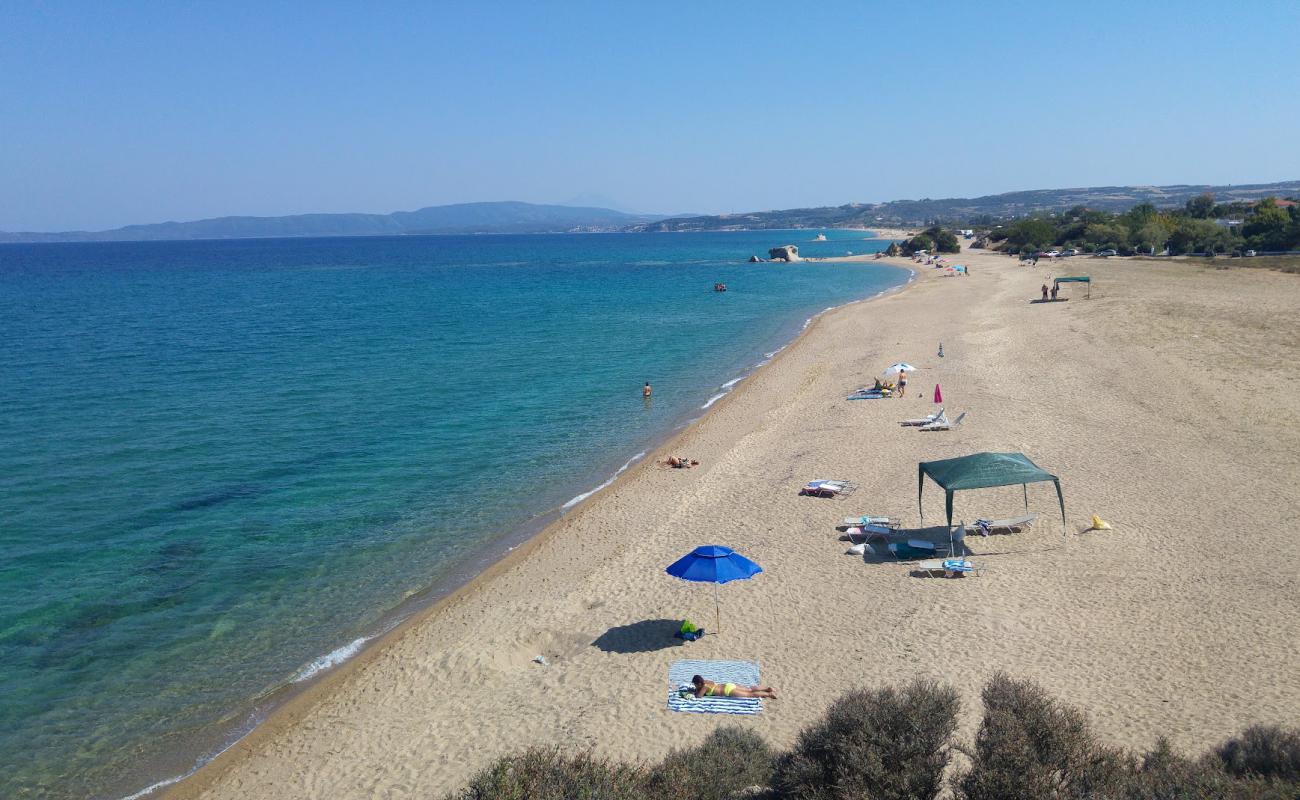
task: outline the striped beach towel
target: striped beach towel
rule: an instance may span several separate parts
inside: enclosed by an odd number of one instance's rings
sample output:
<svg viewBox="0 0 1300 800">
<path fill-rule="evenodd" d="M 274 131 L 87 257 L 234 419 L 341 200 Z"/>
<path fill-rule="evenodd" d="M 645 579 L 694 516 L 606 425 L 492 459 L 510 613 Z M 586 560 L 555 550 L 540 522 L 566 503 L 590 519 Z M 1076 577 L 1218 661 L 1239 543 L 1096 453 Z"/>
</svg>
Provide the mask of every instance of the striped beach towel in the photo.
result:
<svg viewBox="0 0 1300 800">
<path fill-rule="evenodd" d="M 678 693 L 679 687 L 690 683 L 691 678 L 697 674 L 708 680 L 720 683 L 730 682 L 743 686 L 756 685 L 759 681 L 759 666 L 751 662 L 733 661 L 684 660 L 673 663 L 669 670 L 669 681 L 668 708 L 673 711 L 699 713 L 740 714 L 756 714 L 762 711 L 762 700 L 758 698 L 727 698 L 721 697 L 695 698 L 693 694 L 683 698 Z"/>
</svg>

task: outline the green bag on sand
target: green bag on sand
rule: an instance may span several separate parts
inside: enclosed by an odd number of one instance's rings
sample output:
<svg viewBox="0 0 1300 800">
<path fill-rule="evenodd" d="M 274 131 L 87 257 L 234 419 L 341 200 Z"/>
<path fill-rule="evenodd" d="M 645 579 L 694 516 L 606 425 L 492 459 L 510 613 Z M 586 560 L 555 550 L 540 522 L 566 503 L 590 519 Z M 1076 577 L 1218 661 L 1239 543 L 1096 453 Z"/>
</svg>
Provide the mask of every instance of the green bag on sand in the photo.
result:
<svg viewBox="0 0 1300 800">
<path fill-rule="evenodd" d="M 697 632 L 700 628 L 688 619 L 683 621 L 680 630 L 680 632 L 684 634 Z"/>
</svg>

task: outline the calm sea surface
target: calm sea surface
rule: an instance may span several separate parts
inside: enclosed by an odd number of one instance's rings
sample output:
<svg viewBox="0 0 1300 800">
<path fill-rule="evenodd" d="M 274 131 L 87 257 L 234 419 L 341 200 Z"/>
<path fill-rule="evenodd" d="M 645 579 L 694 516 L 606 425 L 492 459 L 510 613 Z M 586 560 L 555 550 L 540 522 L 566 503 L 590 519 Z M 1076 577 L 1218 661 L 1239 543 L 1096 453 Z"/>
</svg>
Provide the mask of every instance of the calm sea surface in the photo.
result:
<svg viewBox="0 0 1300 800">
<path fill-rule="evenodd" d="M 810 314 L 899 285 L 908 273 L 872 264 L 746 264 L 746 257 L 794 241 L 808 256 L 879 250 L 860 233 L 832 232 L 823 244 L 803 232 L 436 237 L 0 246 L 0 796 L 11 798 L 122 797 L 185 770 L 258 720 L 274 693 L 345 659 L 385 625 L 412 595 L 469 573 L 531 520 L 598 486 L 796 335 Z M 654 383 L 653 402 L 642 403 L 641 384 Z"/>
</svg>

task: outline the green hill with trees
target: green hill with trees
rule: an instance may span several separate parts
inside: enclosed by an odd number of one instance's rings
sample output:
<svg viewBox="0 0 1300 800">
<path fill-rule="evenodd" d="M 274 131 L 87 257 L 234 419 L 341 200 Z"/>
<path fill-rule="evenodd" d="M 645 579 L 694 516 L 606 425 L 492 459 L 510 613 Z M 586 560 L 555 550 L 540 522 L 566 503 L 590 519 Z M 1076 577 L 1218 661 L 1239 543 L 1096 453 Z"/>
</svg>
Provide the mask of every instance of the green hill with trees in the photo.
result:
<svg viewBox="0 0 1300 800">
<path fill-rule="evenodd" d="M 1120 213 L 1140 204 L 1149 204 L 1158 209 L 1180 209 L 1190 200 L 1208 193 L 1225 204 L 1247 203 L 1271 196 L 1280 197 L 1300 194 L 1300 181 L 1285 181 L 1266 184 L 1222 185 L 1118 186 L 1028 190 L 969 198 L 902 200 L 880 203 L 852 203 L 839 206 L 777 210 L 707 216 L 676 217 L 630 225 L 630 231 L 760 230 L 767 229 L 815 228 L 923 227 L 939 224 L 974 223 L 973 227 L 987 227 L 997 223 L 1053 212 L 1062 212 L 1080 206 L 1097 211 Z"/>
<path fill-rule="evenodd" d="M 1238 201 L 1218 204 L 1212 194 L 1203 193 L 1190 199 L 1180 208 L 1162 210 L 1150 203 L 1141 203 L 1119 214 L 1077 206 L 1060 213 L 1039 214 L 1013 223 L 995 226 L 988 230 L 986 240 L 1011 253 L 1034 252 L 1054 248 L 1075 248 L 1087 252 L 1111 249 L 1122 255 L 1167 253 L 1171 255 L 1194 253 L 1216 254 L 1231 253 L 1239 255 L 1246 251 L 1275 252 L 1300 249 L 1300 203 L 1271 197 L 1250 203 Z"/>
</svg>

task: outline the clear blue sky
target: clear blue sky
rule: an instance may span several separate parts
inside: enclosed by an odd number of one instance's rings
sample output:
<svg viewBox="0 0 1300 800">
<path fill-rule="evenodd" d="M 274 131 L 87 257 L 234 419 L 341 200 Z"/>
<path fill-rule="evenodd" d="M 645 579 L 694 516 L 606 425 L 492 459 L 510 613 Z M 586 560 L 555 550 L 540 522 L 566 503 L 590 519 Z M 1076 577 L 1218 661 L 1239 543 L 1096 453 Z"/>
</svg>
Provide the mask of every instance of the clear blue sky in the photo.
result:
<svg viewBox="0 0 1300 800">
<path fill-rule="evenodd" d="M 249 3 L 7 2 L 0 9 L 0 230 L 67 230 L 236 214 L 273 215 L 317 211 L 388 211 L 455 202 L 512 199 L 546 203 L 601 196 L 633 210 L 721 212 L 925 197 L 972 196 L 1016 189 L 1135 183 L 1245 183 L 1300 178 L 1299 2 L 1042 2 L 792 3 L 786 2 L 390 3 L 325 6 Z"/>
</svg>

